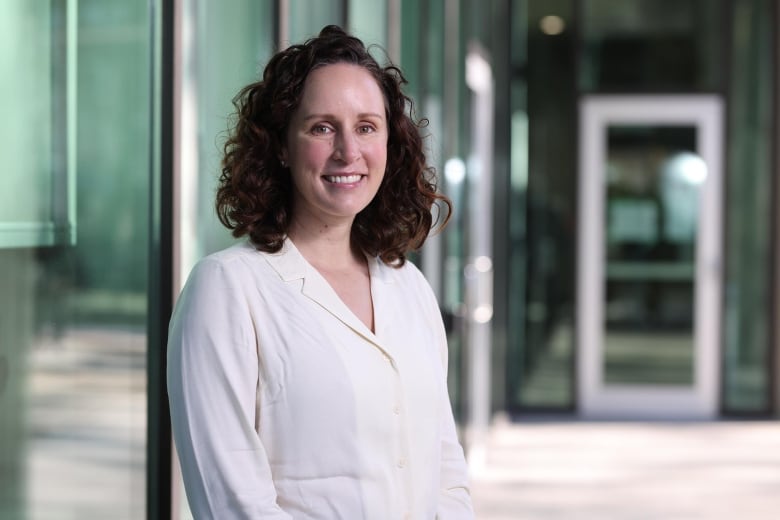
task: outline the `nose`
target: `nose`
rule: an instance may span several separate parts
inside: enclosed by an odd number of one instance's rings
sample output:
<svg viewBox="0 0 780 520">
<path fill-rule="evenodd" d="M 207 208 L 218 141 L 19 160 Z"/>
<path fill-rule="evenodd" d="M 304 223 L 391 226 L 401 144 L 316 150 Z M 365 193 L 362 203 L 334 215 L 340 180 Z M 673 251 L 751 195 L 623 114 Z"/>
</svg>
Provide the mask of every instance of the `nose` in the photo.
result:
<svg viewBox="0 0 780 520">
<path fill-rule="evenodd" d="M 340 133 L 335 142 L 334 157 L 336 159 L 347 164 L 352 163 L 360 157 L 360 146 L 356 136 L 355 136 L 350 133 Z"/>
</svg>

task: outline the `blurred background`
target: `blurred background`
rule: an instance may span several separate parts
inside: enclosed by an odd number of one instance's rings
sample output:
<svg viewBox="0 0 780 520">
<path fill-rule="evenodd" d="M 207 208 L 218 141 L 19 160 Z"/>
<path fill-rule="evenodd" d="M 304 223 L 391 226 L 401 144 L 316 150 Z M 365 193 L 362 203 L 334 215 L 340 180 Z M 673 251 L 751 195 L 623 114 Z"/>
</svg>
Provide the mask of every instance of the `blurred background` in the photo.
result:
<svg viewBox="0 0 780 520">
<path fill-rule="evenodd" d="M 314 35 L 327 23 L 341 24 L 404 69 L 417 115 L 430 121 L 425 131 L 430 160 L 439 173 L 439 186 L 456 204 L 451 224 L 414 257 L 437 292 L 450 336 L 450 392 L 475 483 L 474 496 L 481 518 L 592 518 L 649 518 L 621 508 L 619 495 L 637 503 L 636 492 L 617 485 L 646 474 L 619 465 L 631 460 L 652 473 L 655 484 L 717 478 L 708 496 L 744 485 L 756 519 L 780 516 L 778 447 L 780 407 L 780 95 L 780 1 L 767 0 L 4 0 L 0 6 L 0 325 L 0 519 L 85 519 L 188 518 L 170 442 L 164 385 L 165 333 L 172 303 L 195 260 L 233 242 L 212 211 L 222 143 L 236 92 L 259 75 L 274 50 Z M 678 514 L 660 510 L 658 518 L 694 518 L 707 498 L 696 494 Z M 614 501 L 603 496 L 603 485 L 615 490 Z M 724 453 L 730 462 L 708 471 Z"/>
</svg>

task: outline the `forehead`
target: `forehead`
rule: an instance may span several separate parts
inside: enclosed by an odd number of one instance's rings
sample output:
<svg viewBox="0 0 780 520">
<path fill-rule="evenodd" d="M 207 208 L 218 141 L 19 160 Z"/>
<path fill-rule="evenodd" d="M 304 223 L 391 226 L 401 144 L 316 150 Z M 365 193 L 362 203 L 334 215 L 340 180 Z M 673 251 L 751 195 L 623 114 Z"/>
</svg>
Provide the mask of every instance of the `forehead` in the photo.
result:
<svg viewBox="0 0 780 520">
<path fill-rule="evenodd" d="M 358 65 L 345 63 L 335 63 L 316 68 L 308 75 L 302 92 L 300 105 L 301 109 L 344 108 L 362 106 L 376 110 L 381 108 L 384 113 L 385 100 L 384 95 L 377 81 L 369 71 L 363 67 Z"/>
</svg>

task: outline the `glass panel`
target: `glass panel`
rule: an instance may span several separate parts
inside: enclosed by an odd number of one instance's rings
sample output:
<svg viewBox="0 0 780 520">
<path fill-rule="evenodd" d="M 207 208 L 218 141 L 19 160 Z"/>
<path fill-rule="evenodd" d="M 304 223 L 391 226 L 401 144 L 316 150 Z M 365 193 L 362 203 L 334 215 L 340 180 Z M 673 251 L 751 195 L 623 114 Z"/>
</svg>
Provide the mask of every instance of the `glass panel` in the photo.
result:
<svg viewBox="0 0 780 520">
<path fill-rule="evenodd" d="M 578 83 L 583 90 L 642 91 L 674 90 L 685 91 L 716 90 L 720 88 L 722 81 L 721 39 L 723 32 L 723 2 L 692 0 L 584 0 L 582 11 L 583 64 Z"/>
<path fill-rule="evenodd" d="M 738 0 L 733 3 L 732 21 L 734 38 L 731 44 L 731 62 L 734 69 L 730 75 L 729 132 L 730 137 L 728 155 L 730 174 L 726 181 L 726 245 L 725 314 L 724 407 L 731 412 L 768 412 L 770 393 L 770 347 L 769 328 L 779 317 L 770 315 L 771 223 L 771 191 L 773 170 L 771 164 L 772 97 L 777 88 L 772 78 L 776 77 L 773 64 L 772 32 L 779 30 L 772 22 L 772 2 L 765 0 Z"/>
<path fill-rule="evenodd" d="M 526 18 L 527 50 L 524 54 L 527 62 L 514 65 L 516 70 L 525 74 L 525 84 L 520 84 L 516 93 L 527 110 L 527 125 L 519 115 L 516 130 L 527 133 L 527 143 L 518 151 L 520 160 L 527 160 L 527 185 L 521 186 L 525 215 L 514 215 L 519 228 L 514 232 L 524 239 L 524 253 L 514 253 L 517 263 L 511 269 L 524 269 L 524 284 L 515 287 L 525 299 L 523 327 L 514 327 L 515 340 L 521 350 L 521 376 L 508 400 L 519 408 L 567 409 L 573 407 L 574 295 L 575 246 L 576 242 L 575 229 L 577 200 L 576 125 L 575 103 L 571 86 L 575 82 L 572 48 L 574 35 L 573 2 L 556 3 L 553 9 L 548 2 L 528 2 Z M 542 20 L 549 16 L 556 17 L 560 32 L 548 35 Z"/>
<path fill-rule="evenodd" d="M 244 86 L 259 79 L 273 48 L 273 19 L 271 3 L 252 0 L 230 0 L 221 2 L 197 1 L 198 32 L 193 81 L 189 86 L 197 94 L 197 124 L 191 130 L 197 140 L 197 174 L 183 177 L 182 182 L 196 184 L 187 190 L 197 193 L 193 218 L 185 227 L 192 230 L 186 250 L 191 252 L 193 261 L 207 254 L 228 246 L 233 242 L 230 232 L 219 223 L 214 210 L 214 202 L 225 136 L 234 109 L 231 100 Z"/>
<path fill-rule="evenodd" d="M 440 285 L 439 303 L 443 311 L 447 327 L 449 352 L 448 383 L 451 401 L 457 422 L 463 422 L 466 414 L 465 362 L 463 309 L 464 295 L 464 279 L 463 275 L 465 251 L 464 234 L 467 226 L 464 189 L 466 165 L 459 155 L 457 144 L 460 136 L 457 121 L 461 115 L 459 98 L 460 94 L 458 76 L 454 70 L 446 69 L 452 77 L 445 77 L 444 43 L 446 30 L 444 1 L 439 0 L 417 3 L 401 2 L 401 64 L 404 75 L 409 81 L 404 91 L 413 98 L 416 117 L 425 117 L 430 122 L 423 132 L 431 136 L 425 140 L 429 162 L 436 168 L 438 188 L 453 201 L 453 215 L 443 234 L 430 236 L 422 253 L 422 268 L 434 256 L 440 270 L 440 279 L 431 279 L 432 286 Z"/>
<path fill-rule="evenodd" d="M 4 171 L 0 178 L 0 247 L 31 247 L 70 243 L 74 234 L 74 184 L 69 182 L 72 166 L 74 132 L 70 130 L 73 104 L 68 85 L 75 77 L 75 61 L 69 50 L 74 48 L 75 28 L 67 23 L 75 21 L 74 11 L 68 17 L 67 2 L 25 2 L 21 0 L 11 0 L 4 5 L 0 25 L 0 98 L 14 101 L 14 106 L 5 112 L 0 120 L 0 154 Z M 69 38 L 72 45 L 66 45 Z"/>
<path fill-rule="evenodd" d="M 524 383 L 526 366 L 524 357 L 528 352 L 524 341 L 525 333 L 526 293 L 527 232 L 528 140 L 527 78 L 525 73 L 527 65 L 528 14 L 525 1 L 516 1 L 512 3 L 511 44 L 510 108 L 511 112 L 510 167 L 510 192 L 508 208 L 509 262 L 509 274 L 507 340 L 507 403 L 509 407 L 517 407 L 521 398 L 521 390 Z"/>
<path fill-rule="evenodd" d="M 376 44 L 381 46 L 384 51 L 376 53 L 376 49 L 371 49 L 372 55 L 382 64 L 386 61 L 387 41 L 387 23 L 388 19 L 387 12 L 387 0 L 363 0 L 359 1 L 349 1 L 348 12 L 349 32 L 362 39 L 366 45 Z"/>
<path fill-rule="evenodd" d="M 522 355 L 530 351 L 524 348 L 526 300 L 526 254 L 527 250 L 526 227 L 526 199 L 528 180 L 528 117 L 526 105 L 526 87 L 524 78 L 513 78 L 511 92 L 512 117 L 511 122 L 511 159 L 509 219 L 508 227 L 509 241 L 509 259 L 508 338 L 507 389 L 511 406 L 516 405 L 522 386 L 525 364 Z M 567 371 L 563 362 L 563 372 Z"/>
<path fill-rule="evenodd" d="M 697 133 L 694 127 L 646 127 L 612 126 L 608 129 L 606 188 L 606 260 L 604 376 L 605 383 L 672 385 L 691 385 L 693 381 L 693 308 L 695 273 L 695 255 L 700 187 L 706 177 L 706 164 L 694 153 Z"/>
<path fill-rule="evenodd" d="M 316 36 L 325 25 L 332 24 L 344 26 L 343 0 L 289 0 L 289 27 L 290 43 L 300 43 L 309 38 Z"/>
<path fill-rule="evenodd" d="M 145 514 L 146 350 L 146 312 L 149 137 L 149 26 L 147 1 L 97 0 L 30 2 L 19 0 L 4 4 L 2 22 L 1 38 L 11 38 L 12 44 L 1 46 L 0 56 L 19 58 L 10 77 L 31 81 L 22 90 L 14 78 L 15 93 L 3 90 L 0 107 L 4 120 L 13 121 L 20 142 L 3 152 L 3 161 L 16 166 L 25 179 L 8 189 L 23 202 L 25 193 L 41 189 L 37 213 L 57 192 L 56 183 L 48 190 L 37 181 L 49 176 L 73 157 L 72 181 L 80 202 L 76 218 L 80 224 L 78 239 L 51 247 L 20 247 L 0 249 L 0 517 L 4 519 L 143 518 Z M 78 73 L 78 81 L 63 81 L 57 68 L 65 64 Z M 71 130 L 77 134 L 77 147 L 63 159 L 61 144 L 72 139 Z M 14 205 L 10 219 L 25 213 Z M 57 119 L 70 109 L 67 122 Z"/>
<path fill-rule="evenodd" d="M 459 85 L 455 71 L 446 67 L 445 40 L 447 32 L 444 1 L 432 0 L 417 4 L 402 1 L 404 36 L 402 42 L 403 70 L 410 83 L 408 91 L 415 94 L 415 116 L 428 118 L 428 125 L 423 132 L 431 137 L 425 139 L 429 163 L 436 168 L 438 189 L 450 197 L 453 204 L 453 215 L 444 233 L 430 238 L 422 255 L 429 254 L 432 248 L 441 248 L 436 253 L 440 278 L 431 282 L 441 284 L 439 302 L 448 324 L 448 388 L 456 420 L 462 424 L 467 419 L 467 392 L 464 300 L 465 232 L 467 222 L 465 184 L 466 166 L 454 146 L 460 136 L 460 128 L 454 121 L 462 115 L 459 110 L 447 110 L 445 106 L 458 107 Z M 412 30 L 416 31 L 411 36 L 407 33 Z"/>
</svg>

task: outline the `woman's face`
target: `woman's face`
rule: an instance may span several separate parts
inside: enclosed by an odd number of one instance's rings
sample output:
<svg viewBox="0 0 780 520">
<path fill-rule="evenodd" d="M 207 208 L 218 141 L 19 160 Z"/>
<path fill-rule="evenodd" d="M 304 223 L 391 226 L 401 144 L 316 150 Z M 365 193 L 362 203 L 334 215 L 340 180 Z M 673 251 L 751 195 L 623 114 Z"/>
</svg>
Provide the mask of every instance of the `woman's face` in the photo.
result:
<svg viewBox="0 0 780 520">
<path fill-rule="evenodd" d="M 387 157 L 388 132 L 383 93 L 375 80 L 368 71 L 357 65 L 338 63 L 316 69 L 309 74 L 304 87 L 300 106 L 292 115 L 282 158 L 289 166 L 293 182 L 293 221 L 300 223 L 335 225 L 339 223 L 351 223 L 357 214 L 367 206 L 376 194 L 384 176 Z"/>
</svg>

